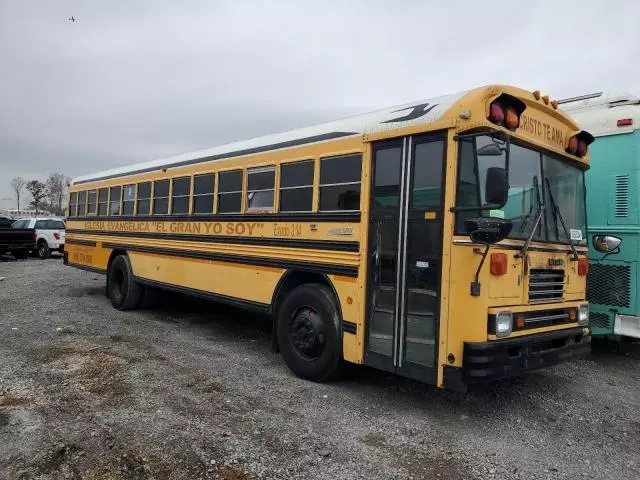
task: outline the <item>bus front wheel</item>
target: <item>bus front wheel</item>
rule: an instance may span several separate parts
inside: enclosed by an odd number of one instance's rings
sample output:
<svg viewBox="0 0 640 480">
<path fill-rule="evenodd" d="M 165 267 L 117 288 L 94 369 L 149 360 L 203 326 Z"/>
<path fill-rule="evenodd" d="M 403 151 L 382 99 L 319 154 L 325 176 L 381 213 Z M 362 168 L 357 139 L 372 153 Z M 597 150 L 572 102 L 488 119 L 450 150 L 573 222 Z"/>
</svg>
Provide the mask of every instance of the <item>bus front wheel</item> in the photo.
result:
<svg viewBox="0 0 640 480">
<path fill-rule="evenodd" d="M 324 285 L 318 284 L 304 284 L 293 289 L 285 298 L 277 313 L 277 334 L 280 351 L 288 367 L 298 376 L 308 380 L 319 382 L 326 380 L 337 371 L 341 358 L 341 341 L 339 331 L 339 316 L 335 299 L 330 289 Z"/>
<path fill-rule="evenodd" d="M 109 297 L 114 308 L 124 311 L 132 309 L 138 306 L 142 297 L 143 291 L 143 287 L 135 281 L 131 264 L 127 255 L 118 255 L 112 262 L 109 268 L 107 279 L 107 289 Z"/>
</svg>

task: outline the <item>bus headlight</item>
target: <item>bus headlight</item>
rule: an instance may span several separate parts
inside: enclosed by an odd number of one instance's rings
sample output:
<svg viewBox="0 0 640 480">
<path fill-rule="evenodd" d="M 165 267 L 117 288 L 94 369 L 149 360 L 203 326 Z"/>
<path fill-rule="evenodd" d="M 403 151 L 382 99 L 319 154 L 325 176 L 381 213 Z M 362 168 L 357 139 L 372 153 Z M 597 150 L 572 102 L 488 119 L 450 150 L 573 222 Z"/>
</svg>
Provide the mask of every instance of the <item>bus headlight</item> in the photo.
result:
<svg viewBox="0 0 640 480">
<path fill-rule="evenodd" d="M 587 305 L 580 305 L 578 309 L 578 324 L 582 325 L 586 325 L 588 324 L 589 316 L 589 306 Z"/>
<path fill-rule="evenodd" d="M 497 337 L 505 337 L 511 334 L 512 329 L 513 317 L 512 312 L 508 311 L 502 311 L 497 313 L 495 317 L 495 333 Z"/>
</svg>

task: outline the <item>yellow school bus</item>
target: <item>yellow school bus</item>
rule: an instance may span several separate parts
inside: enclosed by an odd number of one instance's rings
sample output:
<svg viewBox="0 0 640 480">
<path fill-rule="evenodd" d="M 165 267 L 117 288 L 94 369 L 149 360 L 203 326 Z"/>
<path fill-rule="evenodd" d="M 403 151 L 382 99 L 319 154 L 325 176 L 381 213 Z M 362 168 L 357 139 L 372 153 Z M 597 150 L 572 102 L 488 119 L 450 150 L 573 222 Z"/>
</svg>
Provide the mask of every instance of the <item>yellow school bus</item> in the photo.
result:
<svg viewBox="0 0 640 480">
<path fill-rule="evenodd" d="M 106 274 L 107 292 L 115 309 L 135 309 L 148 286 L 191 294 L 272 314 L 274 345 L 294 374 L 315 381 L 330 379 L 343 361 L 368 365 L 450 389 L 464 390 L 470 384 L 515 375 L 589 353 L 590 347 L 585 282 L 588 270 L 584 178 L 592 135 L 582 130 L 545 95 L 508 86 L 493 85 L 373 112 L 360 116 L 75 178 L 70 187 L 64 264 Z"/>
</svg>

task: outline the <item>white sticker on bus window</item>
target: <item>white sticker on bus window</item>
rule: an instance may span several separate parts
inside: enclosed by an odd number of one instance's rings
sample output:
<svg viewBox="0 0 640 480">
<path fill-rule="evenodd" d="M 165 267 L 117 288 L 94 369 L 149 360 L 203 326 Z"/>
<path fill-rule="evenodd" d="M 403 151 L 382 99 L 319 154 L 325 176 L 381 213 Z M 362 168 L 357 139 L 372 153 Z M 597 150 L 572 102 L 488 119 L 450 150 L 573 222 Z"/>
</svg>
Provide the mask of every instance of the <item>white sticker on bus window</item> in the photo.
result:
<svg viewBox="0 0 640 480">
<path fill-rule="evenodd" d="M 505 213 L 503 210 L 497 209 L 493 209 L 489 211 L 489 215 L 490 217 L 504 219 L 505 217 Z"/>
<path fill-rule="evenodd" d="M 419 268 L 429 268 L 429 262 L 423 261 L 416 261 L 416 267 Z"/>
<path fill-rule="evenodd" d="M 582 231 L 578 229 L 570 229 L 570 234 L 571 240 L 576 241 L 582 241 L 583 239 Z"/>
</svg>

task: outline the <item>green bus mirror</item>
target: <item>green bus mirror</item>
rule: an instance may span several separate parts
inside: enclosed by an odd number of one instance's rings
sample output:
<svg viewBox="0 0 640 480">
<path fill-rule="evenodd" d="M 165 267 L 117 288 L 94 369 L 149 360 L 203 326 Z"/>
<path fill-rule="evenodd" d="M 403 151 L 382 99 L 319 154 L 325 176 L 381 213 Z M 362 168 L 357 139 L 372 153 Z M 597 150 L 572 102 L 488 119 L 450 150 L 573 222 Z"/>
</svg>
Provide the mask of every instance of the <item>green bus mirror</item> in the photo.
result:
<svg viewBox="0 0 640 480">
<path fill-rule="evenodd" d="M 594 248 L 600 252 L 605 253 L 613 253 L 620 246 L 622 239 L 618 237 L 607 235 L 595 235 L 592 241 Z"/>
</svg>

